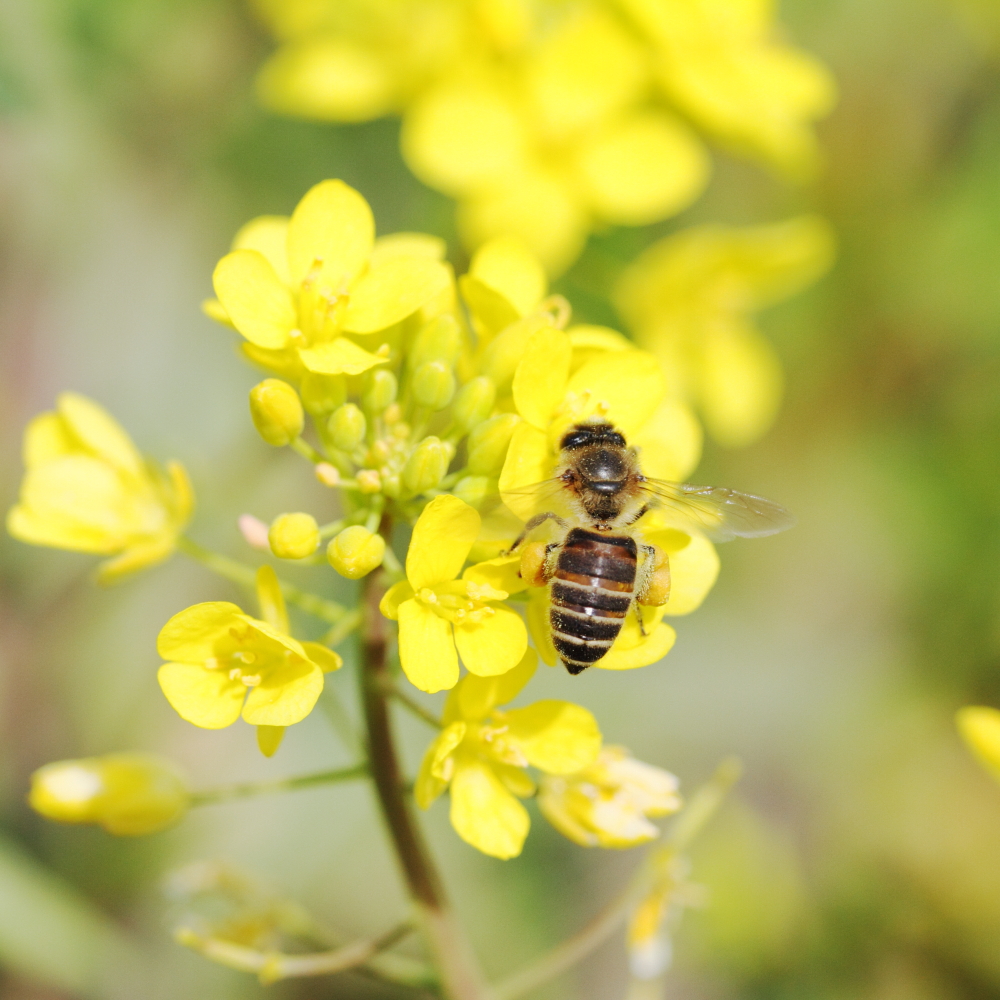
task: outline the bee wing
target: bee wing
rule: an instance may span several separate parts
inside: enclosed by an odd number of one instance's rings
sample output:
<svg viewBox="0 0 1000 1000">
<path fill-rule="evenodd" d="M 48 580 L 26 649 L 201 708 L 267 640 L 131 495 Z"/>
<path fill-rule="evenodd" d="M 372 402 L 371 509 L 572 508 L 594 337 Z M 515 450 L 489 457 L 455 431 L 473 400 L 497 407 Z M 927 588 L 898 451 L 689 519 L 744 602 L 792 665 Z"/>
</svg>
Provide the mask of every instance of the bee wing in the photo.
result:
<svg viewBox="0 0 1000 1000">
<path fill-rule="evenodd" d="M 719 487 L 705 487 L 646 478 L 640 487 L 652 508 L 664 510 L 680 529 L 695 528 L 714 541 L 727 541 L 737 537 L 760 537 L 777 533 L 793 526 L 797 519 L 787 509 L 768 499 Z"/>
<path fill-rule="evenodd" d="M 514 539 L 520 534 L 528 520 L 536 514 L 550 511 L 561 516 L 572 514 L 565 498 L 566 488 L 561 479 L 553 478 L 534 484 L 493 494 L 485 498 L 478 507 L 482 518 L 481 539 L 487 540 Z"/>
</svg>

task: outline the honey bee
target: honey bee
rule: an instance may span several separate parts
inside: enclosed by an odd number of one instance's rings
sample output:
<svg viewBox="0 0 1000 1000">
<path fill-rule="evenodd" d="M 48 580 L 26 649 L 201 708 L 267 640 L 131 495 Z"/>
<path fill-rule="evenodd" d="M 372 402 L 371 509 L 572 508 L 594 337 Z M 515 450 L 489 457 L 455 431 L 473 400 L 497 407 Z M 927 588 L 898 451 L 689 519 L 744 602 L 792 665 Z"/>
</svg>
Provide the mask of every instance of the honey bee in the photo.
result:
<svg viewBox="0 0 1000 1000">
<path fill-rule="evenodd" d="M 625 436 L 607 421 L 598 419 L 574 425 L 561 440 L 556 476 L 536 485 L 504 492 L 505 499 L 530 498 L 538 512 L 529 518 L 508 553 L 521 549 L 521 575 L 531 586 L 551 585 L 549 620 L 553 644 L 569 673 L 575 675 L 600 660 L 611 647 L 631 610 L 641 617 L 637 604 L 656 606 L 668 603 L 670 586 L 669 559 L 664 551 L 636 540 L 631 530 L 650 509 L 663 510 L 669 522 L 682 530 L 700 532 L 716 541 L 769 535 L 793 526 L 795 519 L 786 509 L 767 499 L 722 488 L 694 486 L 651 479 L 642 474 L 636 450 L 627 446 Z M 562 536 L 547 542 L 527 541 L 532 532 L 551 520 Z"/>
</svg>

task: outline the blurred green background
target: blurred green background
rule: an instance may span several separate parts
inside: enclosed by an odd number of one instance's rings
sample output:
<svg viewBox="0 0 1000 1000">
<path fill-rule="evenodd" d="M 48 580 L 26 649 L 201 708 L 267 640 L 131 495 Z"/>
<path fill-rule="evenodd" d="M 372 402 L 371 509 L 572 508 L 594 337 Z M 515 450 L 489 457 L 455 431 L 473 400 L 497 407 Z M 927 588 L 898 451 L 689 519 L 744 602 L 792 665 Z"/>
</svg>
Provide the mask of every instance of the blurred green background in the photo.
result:
<svg viewBox="0 0 1000 1000">
<path fill-rule="evenodd" d="M 678 646 L 663 664 L 626 674 L 590 671 L 574 682 L 574 697 L 599 711 L 605 735 L 696 786 L 728 752 L 743 756 L 748 776 L 693 855 L 693 879 L 709 887 L 710 907 L 685 916 L 669 995 L 686 1000 L 984 1000 L 1000 996 L 1000 791 L 958 744 L 951 717 L 960 704 L 1000 702 L 1000 6 L 992 0 L 784 0 L 781 14 L 799 44 L 825 58 L 841 82 L 841 104 L 820 131 L 829 164 L 811 191 L 791 191 L 754 167 L 721 157 L 708 195 L 684 216 L 655 228 L 602 234 L 560 284 L 583 319 L 611 320 L 602 292 L 620 267 L 657 236 L 696 221 L 762 222 L 816 209 L 833 221 L 841 243 L 838 266 L 816 289 L 762 317 L 786 364 L 789 394 L 777 427 L 760 445 L 731 454 L 710 446 L 695 478 L 777 497 L 800 515 L 797 530 L 770 540 L 725 547 L 721 580 L 703 609 L 678 623 Z M 16 498 L 21 428 L 65 387 L 93 396 L 118 416 L 144 451 L 187 464 L 200 500 L 192 536 L 228 552 L 241 550 L 234 520 L 329 503 L 295 456 L 271 452 L 249 429 L 245 393 L 259 376 L 236 359 L 233 338 L 199 313 L 213 267 L 239 224 L 257 213 L 287 213 L 314 181 L 342 176 L 372 202 L 381 232 L 421 228 L 451 236 L 451 205 L 408 175 L 397 153 L 395 121 L 340 128 L 270 117 L 254 105 L 251 79 L 270 45 L 239 0 L 0 0 L 0 505 Z M 108 592 L 91 587 L 91 558 L 27 547 L 0 536 L 0 998 L 16 1000 L 387 996 L 356 977 L 263 987 L 172 944 L 163 876 L 191 859 L 225 859 L 349 933 L 378 932 L 400 912 L 402 893 L 366 787 L 332 787 L 202 809 L 177 829 L 135 842 L 43 822 L 23 804 L 29 773 L 51 759 L 134 748 L 162 752 L 182 762 L 197 787 L 337 766 L 351 759 L 319 712 L 294 729 L 272 761 L 258 756 L 250 726 L 205 733 L 179 720 L 156 688 L 155 634 L 168 616 L 194 601 L 238 596 L 181 558 Z M 537 819 L 522 858 L 504 863 L 480 855 L 453 836 L 440 803 L 426 819 L 432 841 L 487 967 L 496 976 L 572 930 L 613 893 L 639 856 L 577 849 Z M 617 938 L 540 997 L 603 1000 L 620 995 L 626 958 Z M 552 670 L 535 682 L 541 695 L 566 694 L 567 677 Z M 403 720 L 411 765 L 417 761 L 427 733 Z M 331 682 L 350 698 L 347 670 Z"/>
</svg>

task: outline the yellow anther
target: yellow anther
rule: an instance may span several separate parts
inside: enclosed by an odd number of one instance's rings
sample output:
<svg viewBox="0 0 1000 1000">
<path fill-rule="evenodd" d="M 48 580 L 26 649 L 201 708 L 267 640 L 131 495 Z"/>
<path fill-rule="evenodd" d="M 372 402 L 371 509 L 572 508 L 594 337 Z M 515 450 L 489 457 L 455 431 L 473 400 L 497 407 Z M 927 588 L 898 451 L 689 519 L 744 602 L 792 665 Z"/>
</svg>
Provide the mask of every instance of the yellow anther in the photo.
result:
<svg viewBox="0 0 1000 1000">
<path fill-rule="evenodd" d="M 358 472 L 356 477 L 358 481 L 360 492 L 369 494 L 376 493 L 381 490 L 381 478 L 379 472 L 373 469 L 366 469 Z"/>
<path fill-rule="evenodd" d="M 240 677 L 240 679 L 245 686 L 250 687 L 258 686 L 261 682 L 262 678 L 260 674 L 253 675 L 245 675 Z"/>
<path fill-rule="evenodd" d="M 231 668 L 228 675 L 230 680 L 237 680 L 241 679 L 242 675 L 241 668 L 237 667 Z"/>
</svg>

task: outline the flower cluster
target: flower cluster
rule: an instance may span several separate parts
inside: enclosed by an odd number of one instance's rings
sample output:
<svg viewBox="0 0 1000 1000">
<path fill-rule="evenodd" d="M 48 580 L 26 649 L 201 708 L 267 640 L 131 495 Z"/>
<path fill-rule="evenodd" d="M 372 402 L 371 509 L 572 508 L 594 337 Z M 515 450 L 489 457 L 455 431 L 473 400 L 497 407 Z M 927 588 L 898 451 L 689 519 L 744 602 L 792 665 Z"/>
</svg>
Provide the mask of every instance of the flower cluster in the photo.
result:
<svg viewBox="0 0 1000 1000">
<path fill-rule="evenodd" d="M 769 4 L 710 0 L 594 0 L 566 5 L 537 0 L 257 0 L 258 10 L 282 45 L 263 68 L 258 81 L 262 101 L 279 112 L 323 120 L 357 122 L 389 114 L 402 115 L 402 152 L 412 170 L 423 182 L 458 199 L 459 228 L 472 248 L 496 236 L 514 234 L 526 241 L 552 274 L 573 262 L 591 230 L 607 224 L 642 225 L 672 216 L 695 200 L 707 184 L 711 158 L 691 124 L 732 151 L 759 159 L 795 177 L 809 173 L 818 156 L 810 124 L 831 108 L 835 88 L 820 62 L 782 42 Z"/>
</svg>

